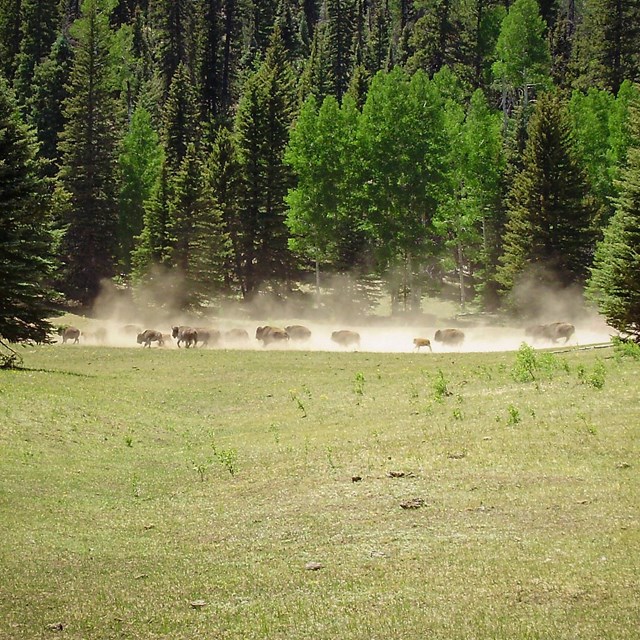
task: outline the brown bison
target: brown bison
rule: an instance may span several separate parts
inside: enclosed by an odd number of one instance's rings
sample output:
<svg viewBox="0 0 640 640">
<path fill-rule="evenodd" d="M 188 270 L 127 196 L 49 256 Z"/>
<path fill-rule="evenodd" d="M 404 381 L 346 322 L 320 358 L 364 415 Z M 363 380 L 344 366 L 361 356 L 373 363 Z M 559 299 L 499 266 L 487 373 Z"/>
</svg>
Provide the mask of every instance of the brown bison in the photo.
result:
<svg viewBox="0 0 640 640">
<path fill-rule="evenodd" d="M 177 345 L 180 349 L 180 343 L 184 341 L 186 349 L 192 346 L 196 346 L 198 339 L 197 331 L 193 328 L 186 326 L 174 326 L 172 329 L 172 337 L 177 340 Z"/>
<path fill-rule="evenodd" d="M 311 331 L 306 327 L 302 325 L 291 325 L 285 327 L 285 330 L 291 340 L 303 341 L 310 339 L 311 335 Z"/>
<path fill-rule="evenodd" d="M 331 336 L 331 340 L 336 343 L 346 348 L 352 345 L 359 348 L 360 342 L 360 336 L 357 332 L 349 330 L 340 330 L 332 332 Z"/>
<path fill-rule="evenodd" d="M 136 325 L 131 324 L 127 324 L 122 327 L 122 332 L 127 335 L 136 335 L 142 332 L 142 328 Z"/>
<path fill-rule="evenodd" d="M 61 335 L 63 344 L 65 344 L 69 340 L 73 340 L 73 344 L 78 344 L 81 333 L 79 329 L 73 326 L 68 326 L 66 327 L 59 327 L 58 334 Z"/>
<path fill-rule="evenodd" d="M 458 329 L 446 329 L 442 330 L 437 330 L 434 337 L 435 340 L 449 346 L 458 346 L 462 344 L 465 338 L 464 332 Z"/>
<path fill-rule="evenodd" d="M 207 347 L 211 341 L 212 344 L 217 344 L 221 335 L 219 330 L 206 328 L 198 327 L 194 330 L 197 332 L 197 341 L 201 343 L 200 347 Z"/>
<path fill-rule="evenodd" d="M 226 331 L 223 335 L 224 339 L 229 342 L 246 342 L 249 340 L 249 336 L 248 332 L 244 329 L 238 328 L 233 328 Z"/>
<path fill-rule="evenodd" d="M 137 343 L 143 345 L 143 347 L 151 347 L 151 342 L 157 342 L 159 347 L 164 345 L 164 339 L 162 333 L 156 330 L 148 329 L 143 332 L 137 335 Z"/>
<path fill-rule="evenodd" d="M 532 337 L 535 340 L 546 340 L 555 343 L 560 339 L 565 338 L 565 345 L 576 331 L 574 325 L 566 322 L 556 322 L 554 323 L 539 325 L 531 325 L 525 329 L 525 335 Z"/>
<path fill-rule="evenodd" d="M 432 350 L 431 343 L 429 339 L 425 338 L 415 338 L 413 339 L 414 349 L 415 351 L 419 351 L 421 347 L 428 347 L 431 352 Z"/>
<path fill-rule="evenodd" d="M 279 342 L 283 343 L 289 341 L 289 335 L 284 329 L 271 326 L 265 326 L 256 328 L 256 339 L 262 341 L 265 347 L 272 343 Z"/>
</svg>

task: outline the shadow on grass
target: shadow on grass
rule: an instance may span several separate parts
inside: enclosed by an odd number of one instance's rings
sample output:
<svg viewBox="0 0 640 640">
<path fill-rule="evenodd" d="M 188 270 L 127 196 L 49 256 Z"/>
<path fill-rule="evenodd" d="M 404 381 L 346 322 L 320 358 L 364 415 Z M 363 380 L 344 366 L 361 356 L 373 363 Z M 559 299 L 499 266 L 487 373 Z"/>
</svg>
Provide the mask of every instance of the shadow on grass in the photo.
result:
<svg viewBox="0 0 640 640">
<path fill-rule="evenodd" d="M 57 374 L 76 377 L 87 378 L 94 378 L 98 377 L 94 374 L 90 374 L 74 372 L 70 371 L 56 370 L 40 368 L 33 368 L 16 366 L 10 368 L 4 369 L 5 371 L 18 372 L 35 372 L 53 374 Z"/>
</svg>

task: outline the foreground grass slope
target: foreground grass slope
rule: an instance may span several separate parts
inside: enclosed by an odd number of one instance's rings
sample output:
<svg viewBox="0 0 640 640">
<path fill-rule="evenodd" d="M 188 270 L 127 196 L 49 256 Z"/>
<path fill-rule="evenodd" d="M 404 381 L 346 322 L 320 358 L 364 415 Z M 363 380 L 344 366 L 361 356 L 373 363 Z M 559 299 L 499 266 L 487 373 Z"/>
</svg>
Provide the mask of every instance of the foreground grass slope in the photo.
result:
<svg viewBox="0 0 640 640">
<path fill-rule="evenodd" d="M 608 351 L 559 354 L 379 354 L 87 348 L 58 345 L 33 349 L 24 355 L 28 370 L 0 372 L 0 638 L 307 638 L 311 639 L 504 638 L 637 638 L 640 606 L 639 449 L 640 392 L 637 360 L 616 357 Z M 322 564 L 320 570 L 307 570 L 310 561 Z"/>
</svg>

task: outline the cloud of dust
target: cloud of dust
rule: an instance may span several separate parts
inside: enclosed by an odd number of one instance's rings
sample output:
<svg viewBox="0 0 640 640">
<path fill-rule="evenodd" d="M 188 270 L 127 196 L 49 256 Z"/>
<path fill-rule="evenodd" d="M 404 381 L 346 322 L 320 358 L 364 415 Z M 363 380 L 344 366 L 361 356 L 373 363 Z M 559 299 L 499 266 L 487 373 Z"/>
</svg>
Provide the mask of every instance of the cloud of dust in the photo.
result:
<svg viewBox="0 0 640 640">
<path fill-rule="evenodd" d="M 569 345 L 606 342 L 614 332 L 594 310 L 586 306 L 578 288 L 561 289 L 532 279 L 522 281 L 514 294 L 522 316 L 528 318 L 527 323 L 513 321 L 505 326 L 506 319 L 479 315 L 454 318 L 441 318 L 425 314 L 399 315 L 377 315 L 370 313 L 381 300 L 380 287 L 373 281 L 362 281 L 350 276 L 323 277 L 321 297 L 318 301 L 313 283 L 302 285 L 298 291 L 285 297 L 275 289 L 260 291 L 249 301 L 229 301 L 198 313 L 181 310 L 179 304 L 181 280 L 176 274 L 158 271 L 146 284 L 134 290 L 119 288 L 106 280 L 95 303 L 90 326 L 82 327 L 84 344 L 135 347 L 137 334 L 148 328 L 160 331 L 165 337 L 165 348 L 176 348 L 176 342 L 171 337 L 171 326 L 186 325 L 220 331 L 220 339 L 209 347 L 240 349 L 273 350 L 277 349 L 409 353 L 414 351 L 413 338 L 430 338 L 433 353 L 517 350 L 527 338 L 524 332 L 526 324 L 569 321 L 577 327 Z M 310 328 L 312 336 L 309 340 L 263 346 L 255 337 L 256 327 L 267 325 L 283 327 L 300 324 Z M 434 340 L 435 330 L 454 327 L 464 331 L 465 339 L 461 346 L 447 346 Z M 360 346 L 344 348 L 331 340 L 331 332 L 344 329 L 355 331 L 360 335 Z M 550 343 L 533 344 L 540 348 L 563 345 L 561 340 L 557 345 Z M 419 352 L 429 354 L 429 350 L 423 347 Z"/>
</svg>

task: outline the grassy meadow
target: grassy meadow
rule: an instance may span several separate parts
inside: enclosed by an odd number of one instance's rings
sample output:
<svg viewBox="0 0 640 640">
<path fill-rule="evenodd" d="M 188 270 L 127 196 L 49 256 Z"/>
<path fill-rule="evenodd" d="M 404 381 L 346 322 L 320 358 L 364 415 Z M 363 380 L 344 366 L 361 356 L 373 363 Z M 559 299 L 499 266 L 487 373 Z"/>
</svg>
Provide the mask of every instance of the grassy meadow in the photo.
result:
<svg viewBox="0 0 640 640">
<path fill-rule="evenodd" d="M 90 347 L 58 344 L 24 349 L 25 370 L 0 371 L 0 639 L 64 638 L 69 639 L 383 639 L 638 639 L 640 620 L 640 409 L 639 360 L 617 355 L 611 349 L 553 354 L 537 351 L 473 354 L 406 354 Z"/>
</svg>

